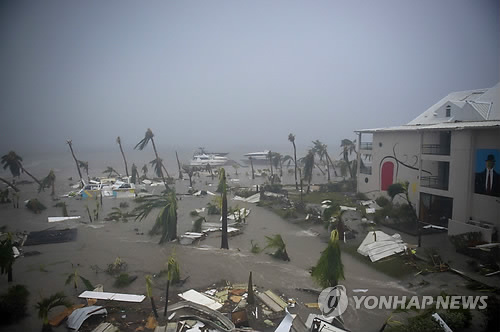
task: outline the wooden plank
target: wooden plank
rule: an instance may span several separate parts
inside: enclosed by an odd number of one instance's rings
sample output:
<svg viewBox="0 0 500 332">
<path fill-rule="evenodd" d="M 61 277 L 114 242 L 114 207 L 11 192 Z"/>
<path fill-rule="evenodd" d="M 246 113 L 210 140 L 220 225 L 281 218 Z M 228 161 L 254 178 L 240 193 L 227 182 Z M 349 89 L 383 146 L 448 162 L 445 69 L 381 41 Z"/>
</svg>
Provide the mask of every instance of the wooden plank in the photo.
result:
<svg viewBox="0 0 500 332">
<path fill-rule="evenodd" d="M 266 294 L 264 293 L 260 293 L 256 295 L 265 305 L 275 312 L 279 312 L 283 311 L 283 308 L 280 306 Z"/>
</svg>

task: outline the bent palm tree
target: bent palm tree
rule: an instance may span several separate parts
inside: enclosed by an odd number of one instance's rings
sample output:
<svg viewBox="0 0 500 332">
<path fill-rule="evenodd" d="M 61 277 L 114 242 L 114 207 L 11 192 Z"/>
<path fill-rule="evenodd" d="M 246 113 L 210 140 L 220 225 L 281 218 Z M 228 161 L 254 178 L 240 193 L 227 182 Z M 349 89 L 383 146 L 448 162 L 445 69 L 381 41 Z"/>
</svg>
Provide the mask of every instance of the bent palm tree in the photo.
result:
<svg viewBox="0 0 500 332">
<path fill-rule="evenodd" d="M 15 177 L 19 177 L 22 171 L 28 175 L 39 185 L 41 185 L 41 182 L 25 169 L 22 164 L 23 159 L 19 156 L 13 151 L 11 151 L 5 155 L 1 157 L 1 163 L 3 164 L 3 168 L 5 169 L 9 168 L 10 171 L 14 178 Z"/>
<path fill-rule="evenodd" d="M 79 274 L 77 269 L 72 265 L 73 269 L 73 272 L 69 273 L 65 282 L 66 285 L 73 284 L 74 289 L 77 290 L 78 288 L 78 280 L 81 280 L 84 284 L 87 290 L 92 290 L 95 288 L 94 287 L 90 281 Z"/>
<path fill-rule="evenodd" d="M 88 182 L 90 182 L 89 171 L 89 163 L 85 161 L 78 160 L 78 165 L 79 167 L 84 169 L 86 173 Z"/>
<path fill-rule="evenodd" d="M 108 173 L 108 177 L 111 177 L 114 172 L 117 176 L 121 176 L 120 175 L 113 167 L 109 166 L 107 166 L 106 170 L 102 172 L 104 173 Z"/>
<path fill-rule="evenodd" d="M 326 160 L 328 180 L 329 182 L 330 180 L 330 165 L 332 166 L 335 176 L 337 176 L 336 170 L 334 165 L 328 153 L 327 146 L 327 145 L 318 140 L 311 142 L 315 145 L 314 146 L 313 148 L 318 155 L 320 159 L 321 162 L 324 157 Z"/>
<path fill-rule="evenodd" d="M 183 177 L 182 172 L 182 168 L 179 160 L 177 151 L 175 151 L 177 163 L 178 165 L 179 175 L 179 179 L 181 179 L 182 181 Z"/>
<path fill-rule="evenodd" d="M 295 172 L 295 176 L 296 190 L 300 189 L 299 188 L 297 177 L 297 159 L 296 150 L 295 139 L 295 135 L 291 133 L 288 136 L 288 140 L 293 144 L 294 154 Z"/>
<path fill-rule="evenodd" d="M 53 170 L 50 170 L 49 174 L 43 179 L 39 188 L 38 192 L 42 191 L 45 188 L 52 188 L 51 195 L 52 196 L 56 195 L 55 194 L 55 184 L 56 178 L 55 174 Z"/>
<path fill-rule="evenodd" d="M 225 170 L 224 168 L 221 168 L 219 172 L 219 188 L 221 188 L 221 192 L 222 206 L 221 210 L 222 218 L 222 232 L 221 245 L 221 249 L 229 249 L 228 243 L 227 224 L 227 217 L 228 213 L 227 202 L 227 188 Z"/>
<path fill-rule="evenodd" d="M 352 141 L 348 139 L 342 139 L 341 144 L 340 146 L 344 149 L 341 153 L 341 156 L 342 154 L 344 160 L 347 164 L 350 176 L 351 178 L 355 177 L 349 160 L 349 156 L 354 152 L 355 154 L 356 150 L 355 145 L 355 141 Z"/>
<path fill-rule="evenodd" d="M 159 196 L 152 196 L 140 197 L 135 200 L 139 205 L 134 209 L 133 214 L 137 217 L 134 219 L 141 221 L 151 213 L 153 209 L 160 209 L 153 227 L 150 232 L 150 234 L 156 234 L 161 233 L 161 237 L 159 243 L 161 244 L 165 242 L 174 240 L 177 236 L 177 199 L 174 191 L 172 191 L 167 194 Z"/>
<path fill-rule="evenodd" d="M 9 186 L 17 192 L 19 192 L 19 190 L 15 185 L 8 181 L 2 178 L 0 178 L 0 182 L 1 181 L 3 182 Z"/>
<path fill-rule="evenodd" d="M 344 279 L 343 264 L 341 258 L 341 251 L 339 243 L 339 236 L 337 230 L 333 230 L 327 247 L 322 253 L 316 265 L 312 271 L 312 276 L 319 285 L 324 288 L 337 286 L 339 280 Z"/>
<path fill-rule="evenodd" d="M 43 326 L 42 331 L 51 331 L 51 326 L 49 325 L 49 321 L 48 317 L 50 310 L 54 308 L 59 306 L 63 306 L 70 307 L 71 303 L 66 299 L 66 295 L 62 292 L 57 292 L 49 297 L 41 299 L 35 306 L 38 311 L 38 316 L 43 322 Z"/>
<path fill-rule="evenodd" d="M 128 168 L 127 162 L 126 159 L 124 152 L 122 148 L 121 141 L 120 137 L 118 136 L 116 140 L 117 144 L 118 144 L 124 161 L 126 173 L 127 178 L 129 177 Z"/>
<path fill-rule="evenodd" d="M 131 182 L 135 184 L 138 180 L 140 176 L 138 172 L 137 166 L 136 166 L 133 162 L 131 171 L 132 173 L 131 178 Z"/>
<path fill-rule="evenodd" d="M 67 140 L 67 143 L 70 149 L 71 153 L 76 165 L 82 187 L 84 184 L 80 168 L 79 163 L 74 153 L 74 151 L 72 147 L 72 140 Z"/>
<path fill-rule="evenodd" d="M 156 145 L 154 139 L 154 135 L 150 128 L 148 128 L 145 134 L 145 136 L 134 148 L 134 149 L 138 149 L 142 151 L 148 144 L 151 140 L 152 145 L 156 158 L 157 164 L 162 164 L 156 148 Z M 165 178 L 162 171 L 162 167 L 159 167 L 159 173 L 158 173 L 162 179 L 165 186 L 166 190 L 169 190 L 169 187 Z"/>
<path fill-rule="evenodd" d="M 263 249 L 272 248 L 276 249 L 276 251 L 272 253 L 273 258 L 274 257 L 279 258 L 285 261 L 290 261 L 290 259 L 286 250 L 286 246 L 280 234 L 277 234 L 271 237 L 267 236 L 266 235 L 267 246 Z"/>
</svg>

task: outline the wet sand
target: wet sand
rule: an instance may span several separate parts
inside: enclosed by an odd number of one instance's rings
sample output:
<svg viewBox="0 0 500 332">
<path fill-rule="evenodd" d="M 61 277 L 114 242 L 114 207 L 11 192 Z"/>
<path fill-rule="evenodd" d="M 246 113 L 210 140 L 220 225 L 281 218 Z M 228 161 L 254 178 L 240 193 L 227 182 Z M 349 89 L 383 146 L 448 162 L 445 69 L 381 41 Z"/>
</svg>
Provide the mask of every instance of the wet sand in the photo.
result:
<svg viewBox="0 0 500 332">
<path fill-rule="evenodd" d="M 285 220 L 268 210 L 255 205 L 229 200 L 229 206 L 248 207 L 251 211 L 242 234 L 229 238 L 230 250 L 220 250 L 220 233 L 210 233 L 206 239 L 196 244 L 184 246 L 174 242 L 158 246 L 158 237 L 151 237 L 147 235 L 154 222 L 154 213 L 142 222 L 130 220 L 128 223 L 102 220 L 113 207 L 118 207 L 121 202 L 128 202 L 130 211 L 135 205 L 132 199 L 105 198 L 99 220 L 90 225 L 85 208 L 86 203 L 93 210 L 94 200 L 62 198 L 67 204 L 70 215 L 82 215 L 82 220 L 47 223 L 47 216 L 61 216 L 61 209 L 55 207 L 47 191 L 38 195 L 34 185 L 21 185 L 21 200 L 38 197 L 48 208 L 37 216 L 23 207 L 14 210 L 11 204 L 0 205 L 1 225 L 7 225 L 9 232 L 38 231 L 54 227 L 58 229 L 69 227 L 78 229 L 77 241 L 72 242 L 24 247 L 25 251 L 37 250 L 42 253 L 37 256 L 18 258 L 14 265 L 14 284 L 25 284 L 31 293 L 28 306 L 29 316 L 17 324 L 5 327 L 8 331 L 37 331 L 42 326 L 34 307 L 40 296 L 48 296 L 63 289 L 73 302 L 80 302 L 76 295 L 83 291 L 82 285 L 76 293 L 65 281 L 74 264 L 80 273 L 94 284 L 104 284 L 104 291 L 145 294 L 144 275 L 155 274 L 164 268 L 168 257 L 174 250 L 180 264 L 182 278 L 190 277 L 185 284 L 172 290 L 177 293 L 193 288 L 203 288 L 222 280 L 237 283 L 246 282 L 251 270 L 255 285 L 297 299 L 300 303 L 316 302 L 317 298 L 312 294 L 296 290 L 298 288 L 319 288 L 313 281 L 309 273 L 310 267 L 316 264 L 321 252 L 325 249 L 328 233 L 321 225 L 295 224 Z M 368 288 L 371 295 L 389 294 L 396 295 L 407 295 L 412 293 L 401 281 L 392 279 L 344 253 L 343 258 L 346 280 L 341 282 L 349 290 L 357 288 Z M 355 310 L 351 307 L 343 316 L 347 328 L 356 331 L 377 331 L 390 313 L 383 310 Z M 257 241 L 261 247 L 265 247 L 265 235 L 281 234 L 286 244 L 291 262 L 281 262 L 264 253 L 254 254 L 250 252 L 250 240 Z M 178 203 L 178 235 L 191 229 L 194 218 L 189 215 L 190 210 L 203 207 L 212 200 L 212 196 L 198 197 L 184 197 Z M 116 290 L 113 286 L 114 278 L 104 272 L 96 273 L 95 266 L 104 269 L 119 256 L 128 263 L 128 273 L 139 278 L 126 288 Z M 197 182 L 195 188 L 215 191 L 217 179 L 202 176 Z M 68 181 L 60 175 L 56 192 L 59 196 L 70 190 Z M 161 286 L 164 281 L 158 280 L 154 293 L 161 307 L 164 300 L 164 290 Z M 183 193 L 187 191 L 189 180 L 177 180 L 176 193 Z M 248 169 L 239 169 L 241 184 L 252 183 L 245 174 Z M 4 274 L 0 279 L 0 290 L 4 292 L 8 288 L 7 278 Z M 305 321 L 309 312 L 316 312 L 299 305 L 299 312 Z M 306 232 L 310 228 L 320 233 L 319 237 Z M 207 221 L 214 222 L 218 220 L 219 216 L 209 216 Z M 54 331 L 67 331 L 63 324 Z M 139 305 L 147 308 L 150 304 L 147 300 Z M 227 169 L 233 179 L 235 169 Z M 287 175 L 287 181 L 293 182 L 293 175 Z M 264 179 L 255 179 L 253 183 L 261 183 Z"/>
</svg>

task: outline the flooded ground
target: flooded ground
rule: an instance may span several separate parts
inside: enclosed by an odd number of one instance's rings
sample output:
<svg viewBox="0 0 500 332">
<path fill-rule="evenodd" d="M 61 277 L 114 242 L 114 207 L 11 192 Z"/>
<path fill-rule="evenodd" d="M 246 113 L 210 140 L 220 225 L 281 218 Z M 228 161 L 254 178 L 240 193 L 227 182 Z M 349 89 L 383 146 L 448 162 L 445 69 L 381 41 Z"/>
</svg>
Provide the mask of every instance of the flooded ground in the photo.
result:
<svg viewBox="0 0 500 332">
<path fill-rule="evenodd" d="M 143 221 L 130 220 L 126 222 L 103 221 L 105 216 L 122 202 L 126 202 L 131 206 L 125 210 L 131 211 L 135 204 L 132 199 L 104 198 L 99 220 L 89 224 L 86 209 L 87 204 L 91 210 L 96 206 L 93 199 L 60 198 L 67 203 L 70 214 L 82 216 L 82 220 L 47 223 L 48 216 L 61 216 L 61 209 L 55 207 L 47 191 L 37 195 L 37 189 L 33 184 L 20 185 L 22 200 L 37 197 L 49 208 L 36 216 L 25 208 L 15 209 L 10 204 L 0 205 L 0 219 L 10 232 L 28 232 L 49 229 L 78 228 L 77 240 L 72 242 L 25 247 L 24 251 L 37 250 L 41 255 L 17 258 L 14 267 L 14 284 L 25 284 L 31 293 L 28 306 L 29 316 L 16 325 L 7 327 L 9 331 L 36 331 L 42 326 L 33 305 L 41 298 L 62 290 L 75 302 L 79 301 L 76 296 L 83 288 L 76 292 L 64 282 L 75 266 L 79 273 L 94 284 L 103 284 L 105 291 L 145 294 L 145 275 L 156 275 L 166 267 L 167 258 L 174 252 L 180 262 L 181 278 L 189 277 L 183 287 L 174 287 L 172 291 L 177 293 L 193 288 L 204 288 L 223 279 L 233 283 L 247 282 L 249 271 L 253 271 L 253 282 L 264 289 L 271 289 L 303 303 L 316 302 L 317 296 L 297 289 L 319 289 L 310 276 L 309 269 L 315 265 L 326 245 L 329 234 L 323 226 L 305 223 L 293 223 L 283 219 L 268 209 L 251 204 L 229 200 L 229 206 L 245 207 L 251 210 L 242 234 L 229 238 L 230 250 L 220 250 L 220 232 L 210 233 L 206 239 L 192 245 L 185 246 L 175 243 L 158 245 L 158 237 L 149 237 L 148 232 L 154 223 L 155 213 Z M 341 282 L 348 290 L 348 295 L 352 296 L 351 289 L 369 289 L 370 295 L 410 295 L 416 292 L 408 287 L 408 282 L 393 279 L 360 262 L 347 254 L 343 254 L 346 280 Z M 343 316 L 347 328 L 353 331 L 378 331 L 391 312 L 384 310 L 354 310 L 352 300 L 349 308 Z M 181 195 L 178 205 L 178 235 L 191 230 L 194 217 L 190 216 L 190 211 L 204 207 L 214 198 L 209 195 L 198 197 Z M 265 236 L 281 234 L 287 246 L 290 262 L 279 261 L 265 253 L 255 254 L 250 252 L 251 240 L 258 242 L 261 247 L 265 247 Z M 118 257 L 127 262 L 129 274 L 138 276 L 137 280 L 125 288 L 117 289 L 113 287 L 114 278 L 102 271 Z M 259 184 L 263 182 L 262 177 L 252 181 L 247 175 L 249 169 L 241 168 L 237 177 L 234 169 L 228 169 L 231 179 L 238 178 L 240 185 Z M 56 192 L 59 196 L 70 190 L 69 184 L 76 182 L 67 180 L 68 172 L 59 171 Z M 196 188 L 215 192 L 217 180 L 203 175 L 196 179 Z M 154 292 L 161 305 L 164 298 L 163 280 L 158 280 Z M 187 192 L 189 181 L 179 179 L 175 185 L 177 194 Z M 296 308 L 304 321 L 312 310 L 300 305 Z M 8 288 L 7 279 L 4 274 L 0 280 L 1 292 Z M 293 183 L 293 174 L 286 173 L 285 182 Z M 217 222 L 219 216 L 207 216 L 208 222 Z M 62 325 L 55 331 L 65 331 L 66 327 Z M 317 181 L 325 180 L 323 176 L 318 176 Z M 148 188 L 157 192 L 160 187 Z M 140 306 L 149 306 L 145 300 Z"/>
</svg>

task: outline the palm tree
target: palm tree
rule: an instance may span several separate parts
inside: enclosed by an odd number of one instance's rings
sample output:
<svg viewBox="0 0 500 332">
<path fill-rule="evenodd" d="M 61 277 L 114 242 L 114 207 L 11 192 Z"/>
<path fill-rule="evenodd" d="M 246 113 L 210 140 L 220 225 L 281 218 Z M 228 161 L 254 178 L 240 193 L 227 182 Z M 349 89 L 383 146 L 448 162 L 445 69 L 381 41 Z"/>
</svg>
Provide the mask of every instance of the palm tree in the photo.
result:
<svg viewBox="0 0 500 332">
<path fill-rule="evenodd" d="M 355 154 L 356 150 L 355 145 L 355 141 L 352 141 L 348 139 L 342 139 L 341 144 L 340 146 L 344 149 L 342 150 L 341 154 L 346 162 L 348 167 L 349 173 L 351 178 L 355 177 L 354 176 L 351 165 L 349 160 L 349 156 L 354 152 Z"/>
<path fill-rule="evenodd" d="M 56 178 L 55 174 L 53 170 L 50 170 L 49 174 L 43 179 L 38 191 L 39 192 L 43 190 L 45 188 L 47 188 L 52 187 L 51 196 L 53 196 L 55 195 L 55 184 Z"/>
<path fill-rule="evenodd" d="M 268 153 L 268 157 L 270 164 L 270 170 L 271 174 L 270 176 L 271 184 L 275 183 L 274 182 L 273 165 L 273 154 L 270 150 Z"/>
<path fill-rule="evenodd" d="M 182 168 L 179 160 L 177 151 L 175 151 L 177 163 L 178 165 L 179 175 L 179 179 L 181 179 L 182 181 L 183 177 L 182 172 Z"/>
<path fill-rule="evenodd" d="M 131 182 L 135 184 L 138 180 L 140 176 L 138 172 L 137 166 L 136 166 L 133 162 L 131 171 L 132 173 L 131 178 Z"/>
<path fill-rule="evenodd" d="M 109 166 L 107 166 L 106 170 L 102 172 L 104 173 L 108 173 L 108 177 L 111 177 L 114 172 L 117 176 L 121 176 L 120 175 L 113 167 Z"/>
<path fill-rule="evenodd" d="M 5 155 L 1 157 L 1 162 L 3 165 L 3 169 L 5 169 L 9 168 L 10 171 L 14 178 L 15 176 L 19 177 L 21 172 L 23 172 L 30 176 L 37 184 L 41 185 L 41 182 L 25 169 L 22 164 L 23 159 L 19 156 L 13 151 L 11 151 Z"/>
<path fill-rule="evenodd" d="M 8 282 L 13 282 L 13 271 L 12 267 L 15 261 L 14 254 L 12 248 L 13 246 L 12 235 L 10 232 L 5 234 L 4 233 L 5 239 L 0 241 L 0 273 L 3 274 L 7 273 L 8 277 Z"/>
<path fill-rule="evenodd" d="M 65 282 L 65 285 L 72 284 L 73 284 L 74 289 L 77 290 L 78 288 L 78 280 L 81 280 L 84 284 L 87 290 L 92 290 L 95 288 L 94 287 L 90 281 L 79 274 L 77 269 L 72 264 L 73 272 L 69 273 Z"/>
<path fill-rule="evenodd" d="M 312 148 L 304 158 L 304 179 L 308 181 L 308 185 L 307 192 L 308 194 L 310 191 L 310 185 L 312 180 L 314 164 L 314 158 L 315 154 Z"/>
<path fill-rule="evenodd" d="M 154 135 L 150 128 L 148 128 L 145 134 L 145 137 L 133 148 L 135 149 L 139 148 L 138 149 L 142 151 L 148 144 L 151 140 L 152 145 L 156 158 L 156 164 L 158 164 L 163 165 L 157 151 L 156 146 L 154 139 Z M 159 175 L 162 179 L 165 186 L 166 190 L 169 190 L 169 187 L 165 178 L 162 171 L 162 167 L 158 167 L 158 173 Z"/>
<path fill-rule="evenodd" d="M 422 246 L 421 245 L 421 225 L 419 221 L 417 216 L 416 211 L 410 199 L 409 194 L 409 181 L 401 182 L 395 183 L 390 185 L 387 190 L 387 194 L 391 197 L 391 201 L 393 201 L 395 197 L 401 195 L 406 201 L 412 212 L 412 215 L 415 220 L 417 224 L 418 232 L 418 247 Z"/>
<path fill-rule="evenodd" d="M 237 164 L 233 164 L 232 166 L 235 170 L 235 175 L 238 176 L 238 171 L 239 165 Z"/>
<path fill-rule="evenodd" d="M 285 261 L 290 261 L 290 259 L 288 255 L 286 250 L 286 246 L 280 234 L 277 234 L 271 237 L 267 236 L 266 235 L 267 246 L 263 249 L 272 248 L 276 249 L 276 251 L 271 255 L 277 258 L 279 258 Z"/>
<path fill-rule="evenodd" d="M 328 177 L 328 181 L 330 181 L 330 170 L 329 166 L 331 165 L 334 171 L 335 176 L 337 176 L 336 170 L 334 165 L 328 153 L 327 146 L 327 145 L 318 140 L 311 142 L 315 145 L 314 146 L 313 148 L 318 155 L 320 159 L 321 162 L 324 157 L 326 158 L 327 171 Z"/>
<path fill-rule="evenodd" d="M 67 140 L 67 143 L 70 149 L 71 153 L 76 165 L 80 180 L 80 181 L 83 187 L 84 183 L 82 179 L 82 176 L 79 164 L 77 159 L 74 153 L 74 151 L 72 147 L 72 140 Z"/>
<path fill-rule="evenodd" d="M 143 174 L 144 177 L 147 178 L 148 169 L 147 164 L 144 164 L 144 165 L 141 170 L 142 170 Z"/>
<path fill-rule="evenodd" d="M 295 139 L 295 135 L 291 133 L 288 135 L 288 139 L 293 145 L 294 153 L 295 171 L 295 176 L 296 190 L 300 189 L 299 188 L 297 177 L 297 159 L 296 150 Z"/>
<path fill-rule="evenodd" d="M 280 153 L 276 152 L 273 152 L 272 154 L 273 162 L 275 169 L 279 169 L 280 171 L 280 177 L 284 176 L 283 175 L 282 167 L 283 163 L 283 157 Z"/>
<path fill-rule="evenodd" d="M 50 324 L 49 326 L 49 321 L 48 317 L 50 310 L 58 306 L 63 306 L 70 307 L 71 303 L 66 299 L 66 295 L 62 292 L 57 292 L 49 297 L 41 299 L 35 306 L 38 311 L 38 316 L 43 322 L 43 326 L 42 331 L 52 331 Z"/>
<path fill-rule="evenodd" d="M 320 286 L 324 288 L 337 286 L 339 280 L 344 279 L 344 275 L 343 266 L 341 258 L 341 251 L 339 243 L 339 236 L 337 230 L 333 230 L 327 247 L 322 253 L 316 265 L 312 271 L 312 276 Z"/>
<path fill-rule="evenodd" d="M 219 172 L 219 188 L 221 188 L 221 192 L 222 206 L 221 210 L 222 218 L 222 228 L 221 249 L 229 249 L 228 241 L 227 226 L 228 228 L 227 221 L 228 210 L 227 203 L 227 188 L 225 170 L 224 168 L 221 168 Z"/>
<path fill-rule="evenodd" d="M 152 292 L 153 286 L 153 280 L 151 275 L 147 275 L 145 276 L 146 284 L 146 294 L 148 298 L 149 296 L 151 303 L 153 312 L 157 321 L 159 317 L 156 306 L 154 301 L 153 294 L 153 290 Z M 168 304 L 168 299 L 166 299 L 166 300 Z"/>
<path fill-rule="evenodd" d="M 117 144 L 118 144 L 124 161 L 126 173 L 127 178 L 129 177 L 128 168 L 126 158 L 124 152 L 122 148 L 121 141 L 120 137 L 118 136 L 116 140 Z"/>
<path fill-rule="evenodd" d="M 177 238 L 177 200 L 174 190 L 169 193 L 161 196 L 156 195 L 152 196 L 140 197 L 135 200 L 139 205 L 134 210 L 133 214 L 136 215 L 136 220 L 142 220 L 150 214 L 152 210 L 158 208 L 160 211 L 156 218 L 155 224 L 149 234 L 157 234 L 161 232 L 161 237 L 159 243 L 161 244 L 167 241 L 171 241 Z"/>
<path fill-rule="evenodd" d="M 89 163 L 85 161 L 78 160 L 78 165 L 81 170 L 82 167 L 85 171 L 87 176 L 88 182 L 90 182 L 89 171 Z"/>
<path fill-rule="evenodd" d="M 187 174 L 189 179 L 191 189 L 193 187 L 193 183 L 192 178 L 194 174 L 194 173 L 197 169 L 196 167 L 192 167 L 187 165 L 183 165 L 182 168 L 186 174 Z"/>
</svg>

